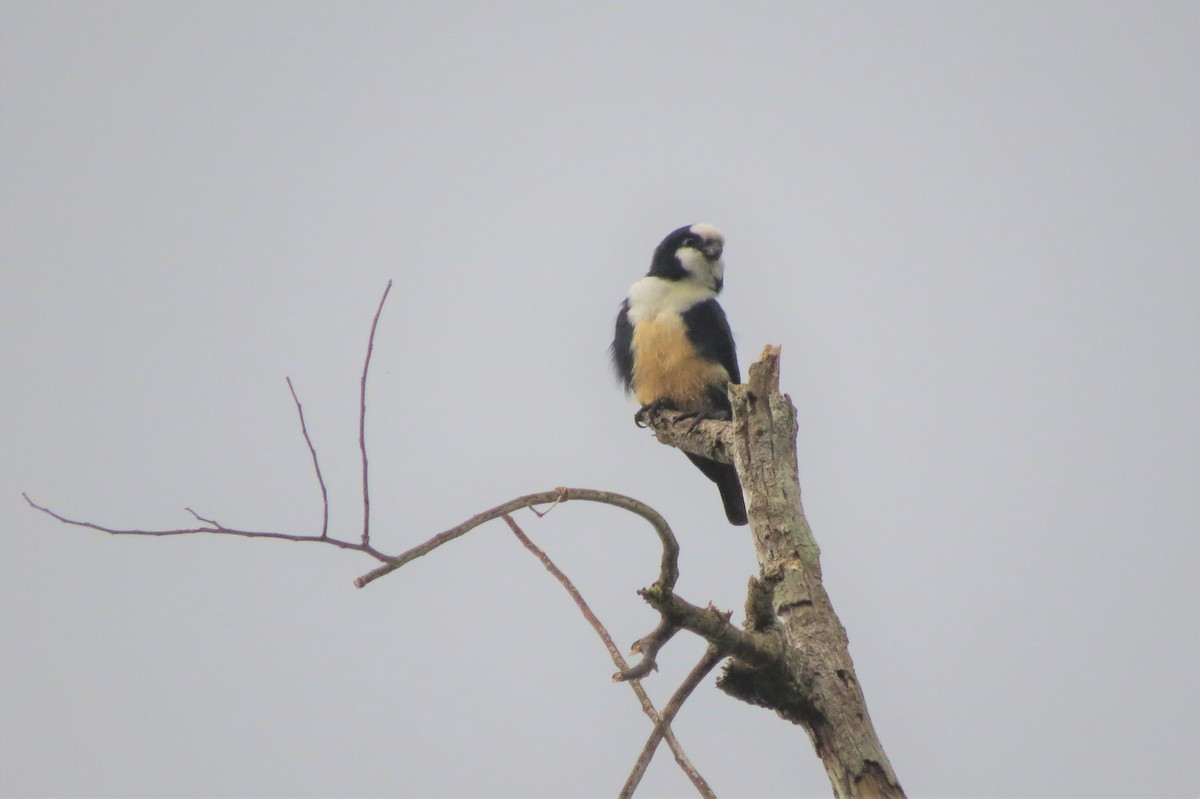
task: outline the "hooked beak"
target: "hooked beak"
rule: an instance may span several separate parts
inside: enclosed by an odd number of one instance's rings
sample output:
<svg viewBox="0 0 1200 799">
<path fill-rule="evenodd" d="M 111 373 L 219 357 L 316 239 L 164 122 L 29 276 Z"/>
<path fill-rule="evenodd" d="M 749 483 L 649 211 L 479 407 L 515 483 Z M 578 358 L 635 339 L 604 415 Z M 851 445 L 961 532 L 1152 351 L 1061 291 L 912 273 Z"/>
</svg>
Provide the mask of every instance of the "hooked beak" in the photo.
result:
<svg viewBox="0 0 1200 799">
<path fill-rule="evenodd" d="M 705 242 L 700 249 L 708 261 L 713 261 L 721 257 L 723 249 L 723 243 L 718 240 L 711 240 Z"/>
</svg>

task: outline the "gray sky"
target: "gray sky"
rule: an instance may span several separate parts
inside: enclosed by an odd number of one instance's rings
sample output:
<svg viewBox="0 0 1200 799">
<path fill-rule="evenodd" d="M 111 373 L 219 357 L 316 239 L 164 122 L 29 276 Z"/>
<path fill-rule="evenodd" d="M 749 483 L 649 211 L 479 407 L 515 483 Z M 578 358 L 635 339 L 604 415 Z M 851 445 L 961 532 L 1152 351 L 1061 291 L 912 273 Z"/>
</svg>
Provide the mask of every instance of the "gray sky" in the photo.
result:
<svg viewBox="0 0 1200 799">
<path fill-rule="evenodd" d="M 656 506 L 683 542 L 681 595 L 739 612 L 755 559 L 746 531 L 725 525 L 715 490 L 680 456 L 637 429 L 605 362 L 614 311 L 663 234 L 684 223 L 711 221 L 727 234 L 725 305 L 746 366 L 767 342 L 783 345 L 783 384 L 800 410 L 799 457 L 805 502 L 877 729 L 910 796 L 1196 796 L 1200 739 L 1200 561 L 1199 84 L 1200 5 L 1193 3 L 624 3 L 0 3 L 0 349 L 3 359 L 0 497 L 0 792 L 7 796 L 613 796 L 641 746 L 649 725 L 573 604 L 499 523 L 360 591 L 351 582 L 374 561 L 320 546 L 216 538 L 126 539 L 61 526 L 24 506 L 21 491 L 63 513 L 117 526 L 189 527 L 185 505 L 232 526 L 302 532 L 319 528 L 320 500 L 283 376 L 294 378 L 331 491 L 333 530 L 352 537 L 359 526 L 357 381 L 371 315 L 388 278 L 396 281 L 378 332 L 369 398 L 375 542 L 393 553 L 515 495 L 566 484 L 624 491 Z M 828 795 L 828 783 L 803 731 L 704 685 L 675 724 L 684 748 L 722 796 Z M 656 541 L 640 521 L 611 509 L 572 504 L 524 527 L 573 577 L 623 646 L 655 623 L 634 592 L 656 575 Z M 680 638 L 647 688 L 663 702 L 703 649 Z M 661 752 L 644 783 L 646 796 L 691 795 L 675 764 Z"/>
</svg>

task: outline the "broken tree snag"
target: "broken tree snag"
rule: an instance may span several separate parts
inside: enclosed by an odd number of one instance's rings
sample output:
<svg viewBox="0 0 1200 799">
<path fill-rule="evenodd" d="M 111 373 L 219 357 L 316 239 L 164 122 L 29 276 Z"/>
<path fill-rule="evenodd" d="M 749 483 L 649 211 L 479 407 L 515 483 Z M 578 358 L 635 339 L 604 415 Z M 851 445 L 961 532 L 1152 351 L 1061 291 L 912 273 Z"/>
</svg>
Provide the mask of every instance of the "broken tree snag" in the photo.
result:
<svg viewBox="0 0 1200 799">
<path fill-rule="evenodd" d="M 818 549 L 801 504 L 796 455 L 796 411 L 789 398 L 779 392 L 779 347 L 768 346 L 750 368 L 748 384 L 731 386 L 730 397 L 733 408 L 733 459 L 747 496 L 751 530 L 761 570 L 758 579 L 752 582 L 747 621 L 760 632 L 774 632 L 782 638 L 784 657 L 783 669 L 752 669 L 734 660 L 722 679 L 721 688 L 733 696 L 773 709 L 784 718 L 806 728 L 838 797 L 901 797 L 905 796 L 875 732 L 849 655 L 847 636 L 823 587 Z"/>
</svg>

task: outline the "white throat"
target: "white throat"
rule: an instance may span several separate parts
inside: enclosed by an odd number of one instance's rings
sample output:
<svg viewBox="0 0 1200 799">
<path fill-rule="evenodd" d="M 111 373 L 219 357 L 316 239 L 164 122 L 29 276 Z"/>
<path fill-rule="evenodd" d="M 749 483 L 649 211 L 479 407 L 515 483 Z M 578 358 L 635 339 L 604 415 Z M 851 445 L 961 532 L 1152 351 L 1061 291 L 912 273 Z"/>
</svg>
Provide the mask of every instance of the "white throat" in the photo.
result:
<svg viewBox="0 0 1200 799">
<path fill-rule="evenodd" d="M 672 281 L 653 276 L 647 276 L 632 285 L 628 294 L 629 303 L 628 318 L 633 325 L 665 315 L 681 315 L 695 305 L 715 297 L 717 292 L 709 286 L 691 280 L 681 281 Z"/>
</svg>

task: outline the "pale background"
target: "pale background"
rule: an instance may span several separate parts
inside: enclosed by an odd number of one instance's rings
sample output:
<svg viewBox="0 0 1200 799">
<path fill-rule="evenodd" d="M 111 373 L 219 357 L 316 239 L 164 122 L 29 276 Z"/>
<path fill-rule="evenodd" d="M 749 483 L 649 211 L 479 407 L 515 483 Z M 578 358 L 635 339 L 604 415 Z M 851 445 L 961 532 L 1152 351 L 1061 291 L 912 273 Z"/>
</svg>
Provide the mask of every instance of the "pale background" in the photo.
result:
<svg viewBox="0 0 1200 799">
<path fill-rule="evenodd" d="M 560 586 L 496 523 L 360 592 L 351 582 L 374 561 L 327 547 L 221 538 L 129 539 L 64 527 L 24 506 L 20 491 L 64 513 L 118 526 L 189 527 L 185 505 L 234 526 L 308 532 L 320 524 L 319 496 L 283 376 L 293 376 L 331 489 L 334 531 L 352 537 L 358 528 L 357 382 L 371 315 L 388 278 L 397 281 L 379 328 L 369 397 L 375 541 L 393 553 L 509 497 L 565 484 L 625 491 L 661 509 L 683 541 L 681 595 L 739 611 L 754 560 L 746 532 L 725 525 L 714 488 L 678 454 L 637 429 L 605 363 L 613 314 L 660 238 L 676 226 L 708 220 L 728 235 L 726 306 L 745 367 L 767 342 L 783 345 L 783 384 L 800 410 L 799 457 L 805 502 L 875 724 L 910 797 L 1196 796 L 1200 729 L 1198 589 L 1200 492 L 1199 4 L 1185 3 L 368 3 L 4 3 L 0 5 L 2 460 L 0 495 L 0 792 L 7 796 L 614 796 L 650 726 Z M 722 796 L 828 795 L 828 782 L 802 731 L 704 685 L 675 725 L 686 750 Z M 541 521 L 520 515 L 626 646 L 655 623 L 634 592 L 656 575 L 657 543 L 641 521 L 608 508 L 572 504 Z M 681 637 L 647 688 L 665 699 L 703 648 Z M 691 787 L 662 752 L 645 780 L 645 796 L 690 796 Z"/>
</svg>

